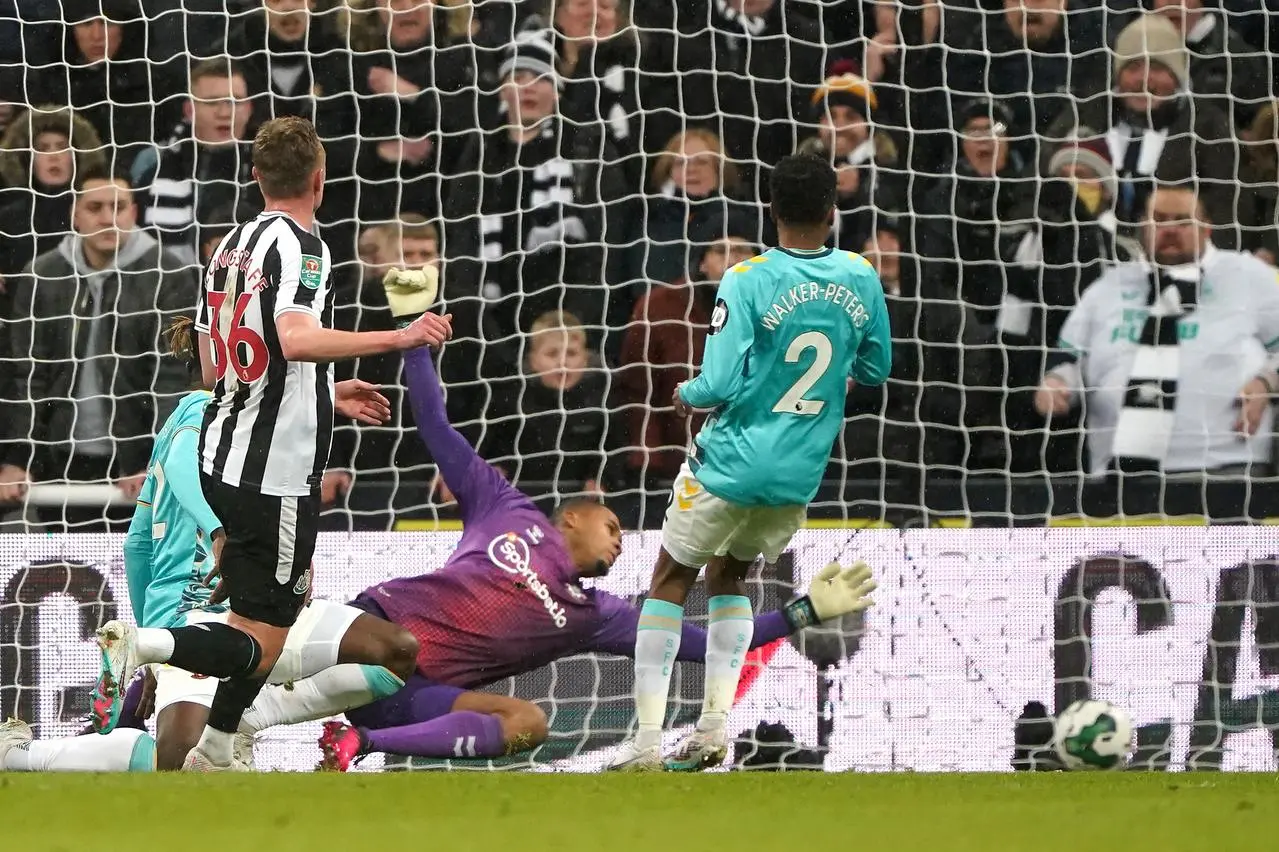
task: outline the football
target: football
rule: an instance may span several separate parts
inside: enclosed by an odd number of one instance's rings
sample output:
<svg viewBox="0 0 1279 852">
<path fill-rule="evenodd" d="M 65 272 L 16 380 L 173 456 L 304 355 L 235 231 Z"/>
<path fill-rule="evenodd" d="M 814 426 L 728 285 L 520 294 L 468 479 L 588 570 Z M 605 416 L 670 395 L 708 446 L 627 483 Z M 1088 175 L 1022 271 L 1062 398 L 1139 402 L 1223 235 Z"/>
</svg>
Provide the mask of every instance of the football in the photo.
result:
<svg viewBox="0 0 1279 852">
<path fill-rule="evenodd" d="M 1071 703 L 1056 719 L 1053 741 L 1054 750 L 1066 769 L 1071 771 L 1121 768 L 1126 764 L 1133 746 L 1134 731 L 1131 718 L 1126 710 L 1108 701 L 1084 700 Z"/>
</svg>

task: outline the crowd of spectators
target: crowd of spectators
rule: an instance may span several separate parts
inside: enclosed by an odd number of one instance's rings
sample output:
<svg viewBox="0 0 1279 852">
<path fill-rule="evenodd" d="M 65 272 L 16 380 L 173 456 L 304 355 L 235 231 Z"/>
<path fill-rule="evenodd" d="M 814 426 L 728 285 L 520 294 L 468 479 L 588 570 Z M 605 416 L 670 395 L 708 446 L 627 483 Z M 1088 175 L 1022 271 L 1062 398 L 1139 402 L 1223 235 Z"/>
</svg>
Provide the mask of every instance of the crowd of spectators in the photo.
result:
<svg viewBox="0 0 1279 852">
<path fill-rule="evenodd" d="M 188 380 L 160 355 L 159 329 L 194 306 L 200 266 L 228 229 L 261 206 L 247 155 L 256 126 L 274 115 L 310 117 L 326 142 L 328 183 L 317 223 L 335 259 L 333 324 L 353 330 L 391 327 L 379 277 L 391 265 L 439 263 L 458 339 L 440 355 L 451 418 L 511 480 L 603 494 L 664 487 L 698 425 L 673 416 L 670 394 L 699 364 L 716 284 L 725 270 L 771 245 L 766 177 L 778 157 L 800 150 L 832 159 L 840 181 L 834 246 L 867 256 L 883 279 L 895 340 L 893 376 L 883 388 L 854 388 L 831 464 L 835 477 L 1072 473 L 1093 469 L 1080 406 L 1040 405 L 1035 394 L 1054 361 L 1060 329 L 1088 286 L 1112 266 L 1154 260 L 1158 230 L 1145 224 L 1158 186 L 1191 186 L 1211 243 L 1273 265 L 1279 252 L 1276 176 L 1279 142 L 1269 6 L 1238 0 L 265 0 L 0 0 L 0 504 L 16 504 L 29 481 L 110 481 L 134 489 L 153 434 Z M 391 482 L 398 506 L 447 499 L 398 396 L 399 361 L 370 357 L 340 369 L 390 388 L 397 413 L 389 426 L 339 428 L 323 493 L 335 504 L 359 481 Z M 1232 397 L 1247 378 L 1226 355 L 1219 369 Z"/>
</svg>

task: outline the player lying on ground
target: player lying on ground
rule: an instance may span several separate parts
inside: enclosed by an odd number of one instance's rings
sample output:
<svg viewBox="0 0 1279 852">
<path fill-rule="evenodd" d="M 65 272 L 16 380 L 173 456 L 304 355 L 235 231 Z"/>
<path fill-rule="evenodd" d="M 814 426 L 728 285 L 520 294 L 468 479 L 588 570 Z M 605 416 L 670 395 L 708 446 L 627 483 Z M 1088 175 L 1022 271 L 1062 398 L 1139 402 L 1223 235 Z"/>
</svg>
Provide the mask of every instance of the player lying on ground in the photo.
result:
<svg viewBox="0 0 1279 852">
<path fill-rule="evenodd" d="M 121 728 L 105 736 L 85 735 L 60 738 L 33 740 L 33 731 L 26 722 L 16 719 L 0 723 L 0 771 L 59 772 L 150 772 L 156 768 L 156 746 L 154 740 L 146 730 Z"/>
<path fill-rule="evenodd" d="M 532 702 L 472 690 L 585 651 L 628 655 L 634 647 L 639 610 L 618 596 L 580 586 L 581 579 L 605 575 L 621 551 L 621 530 L 615 514 L 599 503 L 583 500 L 568 503 L 549 518 L 473 450 L 464 437 L 450 425 L 430 352 L 422 350 L 405 354 L 405 376 L 417 429 L 459 505 L 464 534 L 443 567 L 426 575 L 383 582 L 362 593 L 352 605 L 405 627 L 418 639 L 417 671 L 396 695 L 347 712 L 354 727 L 330 722 L 321 741 L 328 767 L 345 770 L 356 757 L 374 751 L 428 757 L 492 757 L 533 748 L 547 737 L 545 714 Z M 759 646 L 791 633 L 815 611 L 832 618 L 862 607 L 870 571 L 863 566 L 844 570 L 832 565 L 815 581 L 807 596 L 756 619 L 752 645 Z M 326 717 L 353 707 L 313 689 L 314 679 L 297 683 L 292 691 L 273 691 L 270 703 L 260 702 L 244 719 L 258 725 L 291 723 Z M 418 281 L 423 290 L 413 292 L 411 282 L 388 290 L 388 300 L 400 321 L 427 309 L 434 297 L 435 279 L 415 272 L 404 274 L 402 282 Z M 706 634 L 690 624 L 682 626 L 679 660 L 702 661 Z"/>
<path fill-rule="evenodd" d="M 213 599 L 206 579 L 211 552 L 223 536 L 221 525 L 205 500 L 200 486 L 197 445 L 200 426 L 210 394 L 198 389 L 184 397 L 159 432 L 124 547 L 127 580 L 141 647 L 153 646 L 172 628 L 227 622 L 228 606 Z M 352 608 L 325 601 L 310 601 L 300 612 L 268 681 L 277 684 L 293 680 L 301 672 L 323 668 L 323 687 L 349 693 L 352 689 L 365 700 L 392 694 L 413 669 L 417 643 L 405 630 Z M 218 681 L 165 664 L 154 666 L 154 695 L 149 702 L 156 712 L 157 765 L 161 770 L 178 769 L 203 733 Z M 370 406 L 368 394 L 354 395 L 340 382 L 336 389 L 340 413 L 368 422 L 381 422 L 389 412 L 384 404 Z M 170 353 L 186 362 L 193 377 L 200 377 L 199 359 L 194 350 L 189 320 L 178 321 L 169 330 Z M 105 675 L 93 699 L 94 726 L 108 732 L 120 721 L 122 702 L 109 698 Z M 251 737 L 237 737 L 235 768 L 246 769 L 251 762 Z M 149 708 L 143 706 L 140 715 L 149 716 Z"/>
<path fill-rule="evenodd" d="M 872 386 L 884 383 L 891 369 L 891 333 L 883 288 L 870 263 L 860 256 L 826 247 L 835 213 L 836 176 L 829 163 L 811 156 L 793 155 L 781 159 L 771 174 L 771 210 L 781 246 L 732 268 L 721 278 L 700 374 L 676 389 L 674 406 L 682 416 L 695 409 L 710 412 L 678 477 L 663 525 L 662 544 L 634 646 L 638 734 L 620 747 L 610 768 L 624 770 L 662 769 L 660 746 L 673 660 L 681 650 L 683 603 L 702 566 L 706 566 L 709 616 L 703 706 L 697 726 L 665 763 L 666 769 L 693 770 L 722 763 L 727 751 L 725 721 L 737 689 L 743 658 L 753 643 L 751 601 L 743 595 L 746 572 L 760 555 L 771 565 L 790 542 L 820 484 L 843 420 L 849 380 Z M 797 615 L 797 627 L 829 616 L 818 606 Z M 864 597 L 857 608 L 871 605 Z"/>
</svg>

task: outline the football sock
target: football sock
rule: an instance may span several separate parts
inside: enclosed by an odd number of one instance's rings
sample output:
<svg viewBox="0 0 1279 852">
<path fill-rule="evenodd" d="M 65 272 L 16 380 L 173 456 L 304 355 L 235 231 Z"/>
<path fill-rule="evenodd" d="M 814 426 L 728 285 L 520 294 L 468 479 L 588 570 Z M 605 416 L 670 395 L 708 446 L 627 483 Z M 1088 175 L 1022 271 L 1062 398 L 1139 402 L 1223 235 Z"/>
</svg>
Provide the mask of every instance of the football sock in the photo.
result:
<svg viewBox="0 0 1279 852">
<path fill-rule="evenodd" d="M 440 758 L 495 757 L 506 754 L 506 745 L 500 721 L 496 716 L 470 711 L 459 711 L 431 720 L 393 728 L 361 731 L 368 750 L 403 755 Z"/>
<path fill-rule="evenodd" d="M 218 685 L 209 713 L 208 722 L 197 746 L 214 764 L 225 765 L 231 762 L 234 738 L 244 712 L 253 702 L 265 684 L 265 679 L 229 678 Z"/>
<path fill-rule="evenodd" d="M 705 682 L 702 714 L 697 726 L 699 730 L 708 731 L 722 729 L 735 698 L 743 663 L 751 642 L 754 627 L 751 600 L 741 595 L 720 595 L 709 598 L 709 621 L 705 667 Z"/>
<path fill-rule="evenodd" d="M 153 738 L 143 730 L 118 728 L 105 735 L 94 735 L 32 741 L 29 745 L 10 748 L 5 756 L 3 768 L 8 771 L 55 772 L 104 772 L 153 771 L 155 764 L 155 746 Z"/>
<path fill-rule="evenodd" d="M 190 672 L 219 678 L 244 677 L 253 673 L 261 662 L 262 650 L 256 639 L 245 632 L 221 623 L 207 622 L 191 626 L 164 630 L 156 629 L 139 630 L 139 657 L 141 663 L 154 663 L 167 662 L 176 667 Z M 161 657 L 143 650 L 157 652 L 162 646 L 158 636 L 152 634 L 168 634 L 169 652 Z M 143 633 L 149 634 L 144 647 Z"/>
<path fill-rule="evenodd" d="M 638 622 L 634 660 L 635 682 L 634 690 L 638 727 L 636 744 L 645 749 L 660 745 L 673 666 L 680 646 L 683 610 L 681 606 L 665 601 L 649 598 L 643 604 Z"/>
<path fill-rule="evenodd" d="M 141 663 L 163 663 L 168 662 L 174 651 L 175 641 L 172 630 L 163 628 L 147 628 L 139 627 L 137 631 L 137 654 Z"/>
<path fill-rule="evenodd" d="M 403 686 L 403 681 L 384 667 L 358 664 L 343 664 L 326 669 L 311 677 L 293 682 L 290 686 L 270 685 L 263 689 L 240 721 L 240 732 L 255 733 L 275 725 L 290 724 L 323 719 L 392 695 Z"/>
</svg>

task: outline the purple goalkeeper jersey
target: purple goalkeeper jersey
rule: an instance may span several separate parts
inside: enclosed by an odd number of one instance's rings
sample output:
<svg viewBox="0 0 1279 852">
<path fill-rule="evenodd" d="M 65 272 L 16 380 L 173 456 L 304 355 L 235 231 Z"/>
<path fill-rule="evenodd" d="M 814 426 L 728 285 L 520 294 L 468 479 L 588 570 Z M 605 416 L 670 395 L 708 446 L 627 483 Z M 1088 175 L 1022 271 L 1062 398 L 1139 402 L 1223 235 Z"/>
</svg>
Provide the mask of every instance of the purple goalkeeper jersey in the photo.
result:
<svg viewBox="0 0 1279 852">
<path fill-rule="evenodd" d="M 632 655 L 640 611 L 623 598 L 579 586 L 578 574 L 559 531 L 537 507 L 490 466 L 448 422 L 429 350 L 421 349 L 405 354 L 405 372 L 417 428 L 459 504 L 464 531 L 457 548 L 441 569 L 420 576 L 386 581 L 365 591 L 391 621 L 409 630 L 419 642 L 418 671 L 434 682 L 471 689 L 542 666 L 568 655 L 590 651 Z M 754 647 L 776 640 L 790 632 L 783 614 L 773 611 L 756 619 Z M 678 659 L 703 662 L 706 648 L 705 631 L 685 624 Z"/>
</svg>

